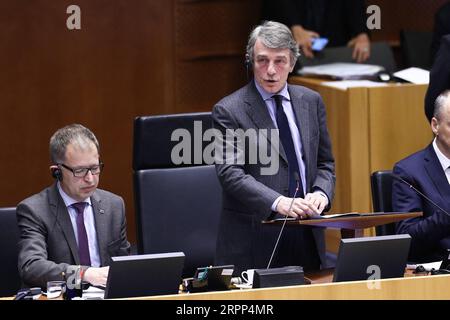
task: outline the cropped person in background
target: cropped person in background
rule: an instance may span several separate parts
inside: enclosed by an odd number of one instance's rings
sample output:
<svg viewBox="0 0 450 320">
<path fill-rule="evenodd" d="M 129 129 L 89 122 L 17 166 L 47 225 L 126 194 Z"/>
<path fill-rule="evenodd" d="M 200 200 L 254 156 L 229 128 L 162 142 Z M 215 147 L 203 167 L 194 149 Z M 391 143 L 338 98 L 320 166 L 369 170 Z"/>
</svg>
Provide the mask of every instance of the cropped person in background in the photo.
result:
<svg viewBox="0 0 450 320">
<path fill-rule="evenodd" d="M 439 8 L 435 14 L 431 47 L 431 52 L 432 64 L 435 59 L 440 46 L 442 37 L 446 35 L 450 34 L 450 2 L 447 2 Z"/>
<path fill-rule="evenodd" d="M 366 24 L 365 0 L 264 0 L 263 5 L 263 19 L 277 21 L 286 24 L 291 30 L 304 55 L 308 58 L 314 58 L 312 47 L 313 38 L 324 37 L 329 40 L 328 47 L 347 46 L 353 47 L 353 59 L 358 62 L 365 62 L 370 56 L 370 41 Z"/>
<path fill-rule="evenodd" d="M 429 84 L 425 98 L 425 112 L 427 119 L 431 123 L 434 112 L 436 97 L 446 89 L 450 89 L 450 34 L 442 37 L 440 46 L 431 70 L 430 73 L 430 79 Z"/>
<path fill-rule="evenodd" d="M 73 124 L 57 130 L 50 140 L 51 172 L 56 181 L 53 185 L 19 203 L 17 207 L 17 216 L 20 233 L 18 265 L 21 277 L 25 285 L 45 288 L 48 280 L 62 280 L 73 272 L 68 270 L 77 270 L 82 280 L 94 285 L 106 285 L 111 257 L 129 254 L 130 245 L 126 236 L 126 223 L 124 203 L 121 197 L 97 188 L 103 167 L 99 153 L 99 144 L 94 134 L 83 125 Z"/>
</svg>

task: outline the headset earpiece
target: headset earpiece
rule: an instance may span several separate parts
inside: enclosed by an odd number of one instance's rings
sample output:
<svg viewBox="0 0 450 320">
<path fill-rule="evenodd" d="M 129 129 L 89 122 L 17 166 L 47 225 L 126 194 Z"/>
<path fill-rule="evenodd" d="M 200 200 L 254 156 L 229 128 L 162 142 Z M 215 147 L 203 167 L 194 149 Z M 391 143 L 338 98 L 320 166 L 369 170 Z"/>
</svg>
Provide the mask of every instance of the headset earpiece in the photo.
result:
<svg viewBox="0 0 450 320">
<path fill-rule="evenodd" d="M 250 78 L 249 69 L 251 69 L 252 64 L 250 58 L 249 54 L 247 53 L 245 56 L 245 60 L 244 64 L 246 69 L 247 80 L 248 79 Z"/>
<path fill-rule="evenodd" d="M 56 180 L 61 181 L 62 179 L 62 174 L 60 169 L 59 168 L 55 168 L 53 169 L 52 170 L 52 175 Z"/>
<path fill-rule="evenodd" d="M 249 68 L 251 65 L 250 57 L 249 54 L 246 54 L 245 57 L 245 64 L 246 68 Z"/>
</svg>

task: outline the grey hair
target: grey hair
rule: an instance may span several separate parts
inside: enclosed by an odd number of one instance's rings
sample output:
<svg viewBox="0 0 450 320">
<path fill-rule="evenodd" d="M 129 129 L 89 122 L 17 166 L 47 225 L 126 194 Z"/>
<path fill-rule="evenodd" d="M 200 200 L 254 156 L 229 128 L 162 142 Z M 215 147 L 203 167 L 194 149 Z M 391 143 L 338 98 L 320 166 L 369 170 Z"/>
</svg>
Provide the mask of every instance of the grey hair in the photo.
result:
<svg viewBox="0 0 450 320">
<path fill-rule="evenodd" d="M 246 49 L 246 55 L 249 62 L 253 65 L 254 61 L 254 47 L 258 38 L 267 48 L 282 49 L 289 49 L 291 53 L 290 58 L 291 66 L 294 66 L 297 60 L 300 55 L 299 48 L 289 28 L 285 25 L 281 23 L 272 21 L 266 21 L 254 28 L 249 37 Z"/>
<path fill-rule="evenodd" d="M 450 89 L 448 89 L 444 91 L 436 98 L 434 106 L 434 110 L 433 117 L 434 117 L 439 120 L 444 106 L 448 100 L 450 93 Z"/>
<path fill-rule="evenodd" d="M 97 139 L 92 131 L 85 127 L 79 124 L 72 124 L 57 130 L 50 139 L 50 157 L 53 164 L 59 164 L 64 162 L 65 158 L 66 149 L 69 144 L 74 143 L 79 147 L 84 148 L 88 147 L 89 143 L 93 143 L 96 147 L 98 152 L 100 152 L 99 148 L 99 144 Z"/>
</svg>

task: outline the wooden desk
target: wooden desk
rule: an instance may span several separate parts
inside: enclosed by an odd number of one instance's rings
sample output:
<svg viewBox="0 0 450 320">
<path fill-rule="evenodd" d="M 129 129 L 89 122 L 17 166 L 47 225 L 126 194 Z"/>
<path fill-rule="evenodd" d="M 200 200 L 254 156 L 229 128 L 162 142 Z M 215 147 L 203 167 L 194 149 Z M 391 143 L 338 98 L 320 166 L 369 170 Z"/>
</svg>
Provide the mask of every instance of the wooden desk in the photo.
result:
<svg viewBox="0 0 450 320">
<path fill-rule="evenodd" d="M 374 87 L 370 88 L 362 87 L 343 90 L 322 85 L 323 80 L 299 77 L 289 78 L 290 83 L 306 86 L 320 93 L 325 103 L 327 114 L 327 123 L 332 142 L 333 152 L 336 162 L 336 192 L 331 212 L 373 212 L 371 201 L 370 176 L 373 171 L 392 169 L 395 162 L 423 148 L 432 141 L 432 132 L 424 114 L 424 97 L 428 85 L 398 84 L 393 84 L 386 87 Z M 330 242 L 327 236 L 327 250 L 337 252 L 338 239 Z M 366 235 L 375 235 L 371 231 Z"/>
<path fill-rule="evenodd" d="M 450 275 L 438 275 L 434 276 L 423 276 L 389 279 L 379 280 L 380 288 L 374 289 L 374 283 L 370 281 L 361 281 L 319 284 L 271 288 L 256 289 L 201 293 L 132 298 L 134 300 L 247 300 L 331 300 L 353 300 L 366 299 L 370 300 L 385 299 L 391 300 L 412 299 L 450 299 L 450 292 L 448 289 L 450 285 Z"/>
<path fill-rule="evenodd" d="M 305 225 L 341 229 L 342 237 L 348 238 L 351 237 L 362 237 L 364 229 L 396 222 L 403 220 L 422 216 L 423 212 L 409 212 L 405 213 L 397 212 L 391 212 L 387 213 L 362 213 L 358 216 L 346 216 L 334 218 L 313 219 L 299 220 L 288 220 L 285 224 L 290 226 Z M 263 221 L 262 224 L 278 226 L 284 223 L 284 220 L 279 220 L 275 221 Z"/>
<path fill-rule="evenodd" d="M 156 296 L 129 298 L 126 300 L 358 300 L 362 299 L 367 300 L 385 299 L 390 300 L 415 299 L 429 299 L 433 300 L 446 299 L 450 299 L 450 275 L 420 276 L 415 276 L 409 272 L 405 273 L 405 278 L 399 278 L 379 280 L 379 289 L 375 289 L 374 281 L 359 281 L 331 283 L 332 275 L 332 268 L 311 273 L 305 275 L 312 281 L 311 285 L 239 290 L 224 291 Z M 0 300 L 12 300 L 14 297 L 5 297 Z"/>
</svg>

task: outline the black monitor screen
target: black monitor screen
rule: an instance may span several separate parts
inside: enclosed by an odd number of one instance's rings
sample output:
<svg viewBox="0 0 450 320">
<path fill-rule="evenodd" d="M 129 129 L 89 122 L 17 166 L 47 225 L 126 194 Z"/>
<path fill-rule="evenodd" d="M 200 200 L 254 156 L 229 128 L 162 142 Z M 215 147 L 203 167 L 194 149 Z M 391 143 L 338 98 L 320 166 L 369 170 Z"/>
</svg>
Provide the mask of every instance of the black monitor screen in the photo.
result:
<svg viewBox="0 0 450 320">
<path fill-rule="evenodd" d="M 411 239 L 410 235 L 404 234 L 402 235 L 396 235 L 372 237 L 355 238 L 341 239 L 337 261 L 333 282 L 360 280 L 371 280 L 388 278 L 403 277 L 407 261 Z"/>
<path fill-rule="evenodd" d="M 105 298 L 118 298 L 169 294 L 174 294 L 178 293 L 180 283 L 184 264 L 185 255 L 181 252 L 169 253 L 153 254 L 113 257 L 110 267 L 107 282 L 105 293 Z"/>
</svg>

